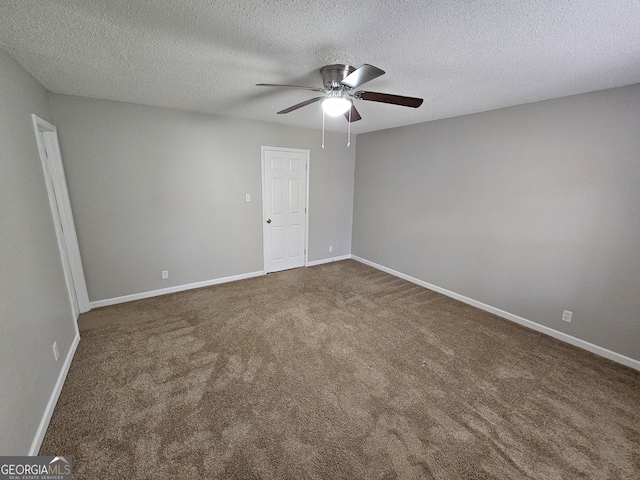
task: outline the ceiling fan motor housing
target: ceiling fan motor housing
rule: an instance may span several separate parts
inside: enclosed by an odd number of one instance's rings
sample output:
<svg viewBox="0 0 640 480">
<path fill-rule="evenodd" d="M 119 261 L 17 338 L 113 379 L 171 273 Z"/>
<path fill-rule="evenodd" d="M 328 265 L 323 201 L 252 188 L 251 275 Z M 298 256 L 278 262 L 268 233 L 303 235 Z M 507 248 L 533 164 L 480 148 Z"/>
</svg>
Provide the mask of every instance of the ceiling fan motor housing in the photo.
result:
<svg viewBox="0 0 640 480">
<path fill-rule="evenodd" d="M 332 90 L 345 87 L 341 83 L 349 74 L 356 70 L 355 67 L 344 64 L 335 64 L 322 67 L 320 70 L 323 80 L 324 87 L 328 90 Z"/>
</svg>

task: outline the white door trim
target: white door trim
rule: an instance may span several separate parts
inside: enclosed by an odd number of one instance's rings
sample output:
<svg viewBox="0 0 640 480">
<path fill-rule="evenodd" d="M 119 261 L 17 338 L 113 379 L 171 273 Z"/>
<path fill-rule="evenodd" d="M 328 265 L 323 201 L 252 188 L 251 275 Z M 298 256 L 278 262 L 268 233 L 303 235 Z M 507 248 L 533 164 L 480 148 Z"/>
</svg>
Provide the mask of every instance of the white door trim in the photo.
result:
<svg viewBox="0 0 640 480">
<path fill-rule="evenodd" d="M 60 218 L 61 229 L 56 224 L 56 231 L 63 267 L 69 290 L 71 304 L 76 318 L 80 314 L 90 310 L 87 288 L 78 243 L 67 187 L 58 140 L 56 127 L 42 119 L 32 114 L 33 123 L 40 157 L 42 165 L 52 213 L 55 224 Z M 63 258 L 66 249 L 69 264 Z M 76 308 L 73 296 L 75 296 L 79 312 Z M 70 292 L 73 285 L 75 292 Z"/>
<path fill-rule="evenodd" d="M 265 195 L 265 151 L 270 150 L 274 150 L 301 153 L 306 154 L 306 195 L 305 218 L 304 263 L 305 268 L 308 264 L 309 240 L 309 196 L 310 186 L 309 182 L 310 162 L 310 150 L 306 149 L 300 149 L 284 147 L 265 146 L 261 146 L 261 163 L 262 205 L 263 215 L 262 222 L 263 244 L 263 271 L 267 274 L 267 269 L 266 260 L 267 256 L 266 249 L 266 221 L 267 219 L 265 209 L 266 202 Z"/>
</svg>

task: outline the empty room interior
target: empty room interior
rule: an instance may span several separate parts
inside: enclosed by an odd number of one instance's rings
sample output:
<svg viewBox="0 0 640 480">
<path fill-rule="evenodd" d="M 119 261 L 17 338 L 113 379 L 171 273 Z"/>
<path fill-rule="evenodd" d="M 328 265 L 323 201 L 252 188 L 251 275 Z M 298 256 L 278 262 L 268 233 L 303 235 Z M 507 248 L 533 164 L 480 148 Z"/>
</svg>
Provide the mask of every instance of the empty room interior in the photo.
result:
<svg viewBox="0 0 640 480">
<path fill-rule="evenodd" d="M 640 2 L 566 0 L 447 2 L 144 1 L 4 0 L 0 5 L 0 329 L 0 456 L 71 456 L 74 478 L 377 479 L 503 478 L 508 479 L 640 479 Z"/>
</svg>

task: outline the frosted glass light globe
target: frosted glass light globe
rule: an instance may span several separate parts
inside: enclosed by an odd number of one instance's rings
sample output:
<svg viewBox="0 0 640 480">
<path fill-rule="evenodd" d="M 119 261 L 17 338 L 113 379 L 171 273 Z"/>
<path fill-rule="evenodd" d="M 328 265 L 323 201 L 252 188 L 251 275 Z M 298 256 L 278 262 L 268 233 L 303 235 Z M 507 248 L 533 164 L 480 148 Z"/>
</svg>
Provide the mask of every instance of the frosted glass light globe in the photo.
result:
<svg viewBox="0 0 640 480">
<path fill-rule="evenodd" d="M 352 104 L 350 100 L 346 98 L 342 97 L 330 97 L 322 100 L 322 107 L 324 111 L 327 115 L 333 116 L 337 116 L 341 115 L 345 113 L 351 108 Z"/>
</svg>

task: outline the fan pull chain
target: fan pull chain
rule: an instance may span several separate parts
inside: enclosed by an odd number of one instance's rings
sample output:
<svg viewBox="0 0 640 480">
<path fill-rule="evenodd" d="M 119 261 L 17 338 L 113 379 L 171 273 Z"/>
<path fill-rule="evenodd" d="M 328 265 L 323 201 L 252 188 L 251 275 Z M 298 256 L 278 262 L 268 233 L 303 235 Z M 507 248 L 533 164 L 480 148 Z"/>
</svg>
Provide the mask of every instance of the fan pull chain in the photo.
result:
<svg viewBox="0 0 640 480">
<path fill-rule="evenodd" d="M 350 134 L 351 128 L 351 114 L 352 108 L 349 109 L 348 122 L 348 136 L 347 147 L 350 147 L 350 138 L 351 132 Z"/>
<path fill-rule="evenodd" d="M 325 147 L 325 113 L 323 108 L 322 111 L 322 117 L 323 121 L 322 128 L 322 149 L 326 148 Z"/>
</svg>

